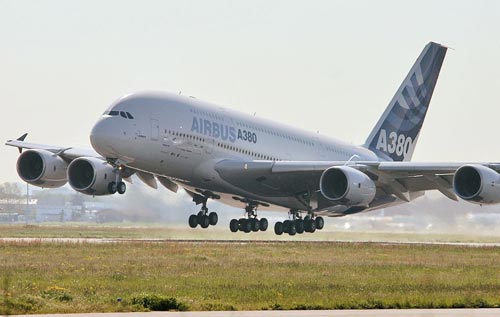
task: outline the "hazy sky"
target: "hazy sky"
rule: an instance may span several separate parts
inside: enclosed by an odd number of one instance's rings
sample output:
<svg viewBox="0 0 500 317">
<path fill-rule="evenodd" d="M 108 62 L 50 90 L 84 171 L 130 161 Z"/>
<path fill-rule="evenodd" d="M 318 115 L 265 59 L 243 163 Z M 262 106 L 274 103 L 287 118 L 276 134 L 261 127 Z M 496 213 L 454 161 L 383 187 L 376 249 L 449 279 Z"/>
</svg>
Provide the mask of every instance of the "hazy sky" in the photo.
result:
<svg viewBox="0 0 500 317">
<path fill-rule="evenodd" d="M 499 121 L 500 115 L 500 2 L 494 1 L 237 1 L 0 1 L 0 103 L 2 111 L 0 126 L 2 141 L 30 132 L 29 141 L 67 146 L 89 147 L 89 132 L 95 121 L 112 101 L 126 93 L 149 89 L 179 92 L 260 116 L 271 118 L 358 144 L 362 144 L 423 47 L 432 40 L 456 49 L 448 52 L 414 157 L 418 161 L 500 161 Z M 0 182 L 19 180 L 15 168 L 18 150 L 2 146 L 0 153 Z"/>
</svg>

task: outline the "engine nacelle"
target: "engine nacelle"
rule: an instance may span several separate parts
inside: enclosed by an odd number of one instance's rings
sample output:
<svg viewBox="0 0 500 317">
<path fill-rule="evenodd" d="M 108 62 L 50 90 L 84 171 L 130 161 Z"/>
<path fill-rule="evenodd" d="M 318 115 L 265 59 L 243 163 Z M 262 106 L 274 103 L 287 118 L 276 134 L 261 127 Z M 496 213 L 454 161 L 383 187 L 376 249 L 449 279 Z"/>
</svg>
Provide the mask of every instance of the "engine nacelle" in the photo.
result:
<svg viewBox="0 0 500 317">
<path fill-rule="evenodd" d="M 323 196 L 332 201 L 334 201 L 347 206 L 368 206 L 370 202 L 372 202 L 376 193 L 376 186 L 372 180 L 364 173 L 349 166 L 335 166 L 324 171 L 320 179 L 320 190 Z"/>
<path fill-rule="evenodd" d="M 114 167 L 108 164 L 107 162 L 97 158 L 91 157 L 81 157 L 72 161 L 68 167 L 67 174 L 69 183 L 74 190 L 89 195 L 96 195 L 96 196 L 113 194 L 109 189 L 109 183 L 116 181 L 117 172 Z"/>
<path fill-rule="evenodd" d="M 453 181 L 453 187 L 456 194 L 461 198 L 472 203 L 483 204 L 496 204 L 500 203 L 500 174 L 493 170 L 485 166 L 476 164 L 469 165 L 465 165 L 459 168 L 455 173 Z"/>
<path fill-rule="evenodd" d="M 18 158 L 16 166 L 17 172 L 21 179 L 26 182 L 35 186 L 53 188 L 60 187 L 66 184 L 67 180 L 66 175 L 68 164 L 60 157 L 46 150 L 39 150 L 31 149 L 23 152 Z"/>
</svg>

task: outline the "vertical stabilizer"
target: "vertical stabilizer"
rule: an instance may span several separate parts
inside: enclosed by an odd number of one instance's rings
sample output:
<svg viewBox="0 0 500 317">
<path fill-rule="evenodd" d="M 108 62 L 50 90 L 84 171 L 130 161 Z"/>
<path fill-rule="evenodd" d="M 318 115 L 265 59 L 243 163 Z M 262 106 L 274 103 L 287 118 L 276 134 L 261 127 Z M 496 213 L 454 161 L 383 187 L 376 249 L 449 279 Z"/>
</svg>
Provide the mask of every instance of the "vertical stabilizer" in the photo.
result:
<svg viewBox="0 0 500 317">
<path fill-rule="evenodd" d="M 437 43 L 430 42 L 425 47 L 389 104 L 385 111 L 370 134 L 364 146 L 373 151 L 382 159 L 396 161 L 410 161 L 416 145 L 440 71 L 447 49 L 447 48 Z"/>
</svg>

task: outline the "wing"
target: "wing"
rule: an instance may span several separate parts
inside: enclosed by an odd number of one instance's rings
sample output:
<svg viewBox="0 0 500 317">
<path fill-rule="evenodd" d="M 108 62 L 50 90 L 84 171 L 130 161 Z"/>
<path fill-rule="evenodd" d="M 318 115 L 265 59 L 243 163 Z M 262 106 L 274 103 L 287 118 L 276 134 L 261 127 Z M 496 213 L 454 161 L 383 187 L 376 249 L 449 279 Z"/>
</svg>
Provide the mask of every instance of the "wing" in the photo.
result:
<svg viewBox="0 0 500 317">
<path fill-rule="evenodd" d="M 70 147 L 64 147 L 44 144 L 32 143 L 24 141 L 26 139 L 27 133 L 22 135 L 22 136 L 15 140 L 8 140 L 5 145 L 16 147 L 18 148 L 20 153 L 21 153 L 23 149 L 46 150 L 64 159 L 69 162 L 77 158 L 82 157 L 93 157 L 100 158 L 104 160 L 98 153 L 93 150 L 89 149 L 82 149 Z"/>
<path fill-rule="evenodd" d="M 372 203 L 366 208 L 340 208 L 343 214 L 364 210 L 371 210 L 397 202 L 407 202 L 421 195 L 421 192 L 428 190 L 437 190 L 452 200 L 458 200 L 453 188 L 453 177 L 456 170 L 469 163 L 427 163 L 405 162 L 378 162 L 374 161 L 345 163 L 345 161 L 288 161 L 284 162 L 258 161 L 245 161 L 223 160 L 216 165 L 216 170 L 222 179 L 235 186 L 260 197 L 296 197 L 296 208 L 301 205 L 306 208 L 310 207 L 313 201 L 316 205 L 311 208 L 317 210 L 332 209 L 341 205 L 324 198 L 320 193 L 320 178 L 324 171 L 331 167 L 347 165 L 366 174 L 376 184 L 376 195 Z M 476 163 L 498 172 L 500 168 L 499 163 Z"/>
<path fill-rule="evenodd" d="M 89 158 L 95 158 L 107 165 L 106 159 L 93 150 L 70 147 L 66 147 L 42 144 L 26 142 L 27 133 L 22 135 L 22 136 L 15 140 L 8 140 L 5 144 L 9 146 L 18 147 L 20 154 L 23 149 L 32 150 L 41 150 L 49 152 L 49 156 L 58 157 L 65 161 L 66 166 L 74 160 L 82 157 Z M 165 177 L 153 175 L 144 171 L 140 171 L 129 167 L 125 167 L 121 166 L 119 170 L 120 175 L 125 181 L 132 182 L 131 176 L 136 173 L 140 180 L 149 186 L 155 189 L 157 188 L 156 178 L 165 187 L 171 191 L 177 192 L 178 186 L 175 182 Z M 53 187 L 57 187 L 66 183 L 66 175 L 59 175 L 59 176 Z M 46 182 L 42 185 L 48 186 Z"/>
</svg>

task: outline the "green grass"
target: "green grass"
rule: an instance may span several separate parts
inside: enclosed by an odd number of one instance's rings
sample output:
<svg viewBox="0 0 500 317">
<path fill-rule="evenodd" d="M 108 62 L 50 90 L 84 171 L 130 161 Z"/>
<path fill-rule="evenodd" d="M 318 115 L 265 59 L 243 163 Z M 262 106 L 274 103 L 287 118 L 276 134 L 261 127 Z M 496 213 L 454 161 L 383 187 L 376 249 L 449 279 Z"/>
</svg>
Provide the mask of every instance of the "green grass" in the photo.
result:
<svg viewBox="0 0 500 317">
<path fill-rule="evenodd" d="M 500 307 L 500 248 L 433 245 L 389 245 L 369 243 L 303 243 L 299 242 L 262 244 L 243 243 L 235 244 L 166 242 L 167 243 L 133 242 L 98 244 L 76 243 L 5 242 L 0 242 L 0 280 L 3 286 L 0 290 L 0 314 L 15 313 L 48 313 L 133 311 L 153 309 L 208 310 L 313 309 L 382 308 L 491 307 Z"/>
</svg>

